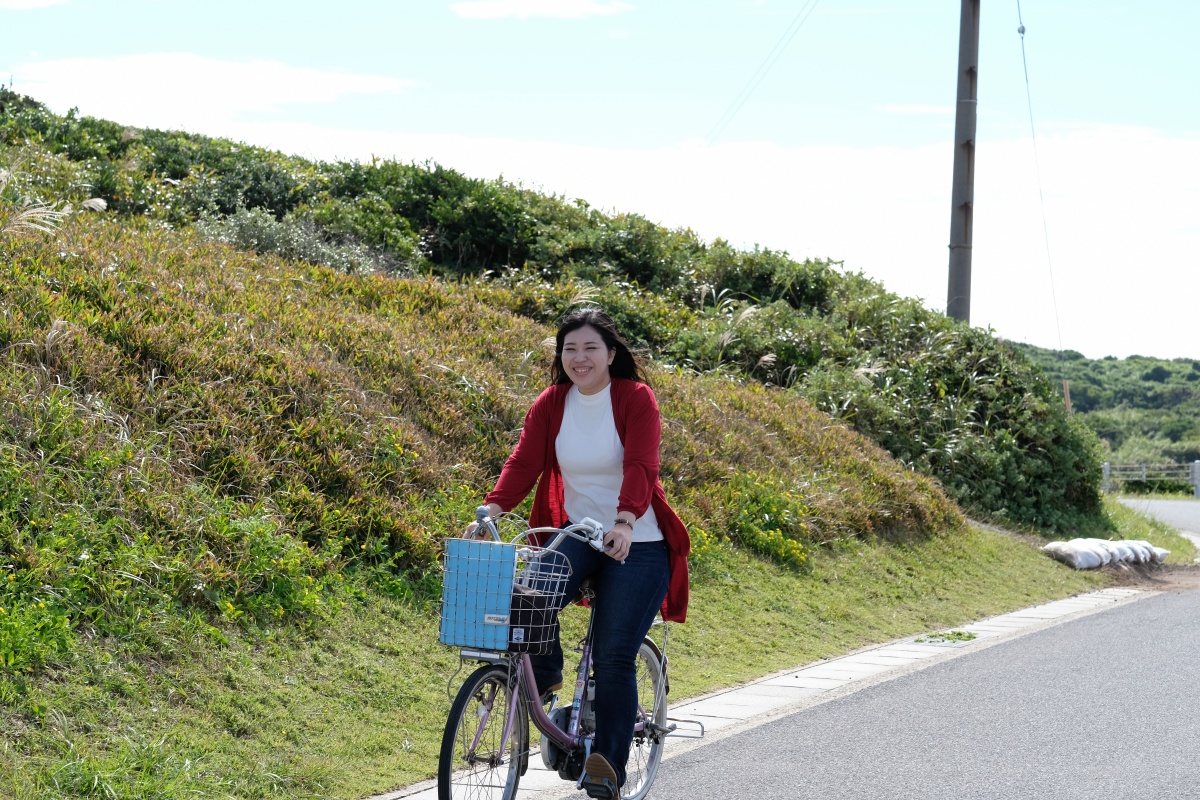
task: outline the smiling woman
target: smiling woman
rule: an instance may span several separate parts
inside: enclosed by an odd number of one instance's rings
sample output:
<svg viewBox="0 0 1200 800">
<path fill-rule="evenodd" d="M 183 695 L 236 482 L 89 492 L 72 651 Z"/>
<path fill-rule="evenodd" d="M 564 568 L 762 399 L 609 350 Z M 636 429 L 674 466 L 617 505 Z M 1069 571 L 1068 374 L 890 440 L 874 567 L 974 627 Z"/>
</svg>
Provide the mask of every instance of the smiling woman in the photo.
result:
<svg viewBox="0 0 1200 800">
<path fill-rule="evenodd" d="M 486 501 L 493 516 L 518 506 L 537 483 L 530 525 L 559 527 L 590 518 L 606 526 L 604 554 L 598 554 L 586 543 L 567 539 L 559 549 L 569 560 L 573 571 L 562 596 L 564 604 L 574 597 L 584 579 L 595 581 L 594 625 L 597 737 L 586 767 L 589 776 L 607 776 L 622 785 L 637 706 L 634 663 L 642 640 L 659 611 L 669 620 L 682 622 L 686 618 L 690 540 L 681 520 L 669 506 L 659 477 L 661 422 L 657 402 L 640 365 L 606 313 L 593 307 L 569 313 L 558 328 L 551 386 L 540 395 L 526 417 L 519 441 Z M 556 689 L 563 683 L 563 652 L 558 641 L 548 655 L 531 656 L 540 694 Z"/>
</svg>

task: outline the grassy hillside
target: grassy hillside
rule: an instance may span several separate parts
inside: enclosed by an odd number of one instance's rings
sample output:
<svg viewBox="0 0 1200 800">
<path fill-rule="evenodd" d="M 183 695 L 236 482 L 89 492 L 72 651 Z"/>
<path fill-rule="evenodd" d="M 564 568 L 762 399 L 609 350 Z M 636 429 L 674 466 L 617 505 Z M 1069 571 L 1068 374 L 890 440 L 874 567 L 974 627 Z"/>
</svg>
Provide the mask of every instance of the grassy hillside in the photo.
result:
<svg viewBox="0 0 1200 800">
<path fill-rule="evenodd" d="M 261 555 L 254 545 L 286 533 L 308 545 L 297 569 L 353 561 L 388 568 L 417 588 L 444 535 L 469 514 L 514 443 L 524 412 L 548 375 L 547 328 L 492 308 L 474 288 L 418 279 L 342 275 L 328 269 L 257 256 L 151 225 L 79 218 L 59 237 L 9 241 L 0 344 L 9 354 L 9 422 L 12 477 L 23 488 L 10 494 L 15 523 L 55 517 L 57 506 L 35 506 L 33 496 L 82 514 L 80 505 L 104 508 L 113 518 L 95 522 L 192 529 L 194 516 L 227 518 L 211 535 L 246 539 L 251 561 Z M 801 402 L 769 389 L 659 371 L 658 389 L 667 419 L 663 475 L 701 540 L 730 535 L 769 548 L 773 533 L 804 546 L 850 535 L 881 536 L 957 524 L 957 511 L 930 481 L 897 467 L 876 448 Z M 191 602 L 215 609 L 257 596 L 263 587 L 234 573 L 173 577 L 175 585 L 205 585 Z M 756 501 L 771 516 L 758 522 Z"/>
<path fill-rule="evenodd" d="M 35 101 L 0 88 L 0 141 L 25 162 L 25 178 L 13 190 L 49 201 L 95 193 L 117 214 L 178 226 L 195 223 L 208 237 L 354 272 L 366 270 L 470 279 L 478 297 L 538 322 L 552 321 L 572 303 L 590 296 L 614 312 L 622 326 L 661 360 L 685 370 L 784 387 L 873 439 L 903 463 L 937 480 L 957 502 L 979 516 L 1060 533 L 1103 523 L 1098 496 L 1100 473 L 1095 436 L 1063 410 L 1052 385 L 1018 353 L 983 331 L 968 329 L 828 260 L 798 260 L 768 249 L 739 250 L 722 241 L 703 242 L 691 230 L 663 228 L 634 213 L 604 213 L 582 201 L 544 195 L 510 183 L 475 179 L 438 165 L 404 164 L 392 161 L 317 163 L 223 140 L 177 132 L 137 129 L 74 114 L 55 115 Z"/>
<path fill-rule="evenodd" d="M 1073 407 L 1087 425 L 1099 436 L 1106 446 L 1106 459 L 1118 463 L 1178 463 L 1200 460 L 1200 359 L 1160 359 L 1144 357 L 1088 359 L 1074 351 L 1054 351 L 1023 345 L 1021 349 L 1055 381 L 1069 380 Z"/>
</svg>

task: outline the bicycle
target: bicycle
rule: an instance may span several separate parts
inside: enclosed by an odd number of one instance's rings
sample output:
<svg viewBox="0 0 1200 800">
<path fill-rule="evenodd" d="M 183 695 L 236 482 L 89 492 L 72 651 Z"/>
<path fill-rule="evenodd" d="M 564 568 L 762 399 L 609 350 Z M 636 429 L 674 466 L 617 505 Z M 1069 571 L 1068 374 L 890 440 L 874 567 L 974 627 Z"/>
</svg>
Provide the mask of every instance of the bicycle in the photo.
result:
<svg viewBox="0 0 1200 800">
<path fill-rule="evenodd" d="M 582 767 L 590 754 L 595 731 L 594 684 L 590 677 L 593 617 L 589 617 L 570 705 L 559 705 L 556 693 L 546 707 L 538 694 L 529 652 L 537 652 L 558 636 L 557 613 L 571 569 L 566 557 L 556 550 L 568 536 L 583 541 L 599 551 L 604 550 L 602 525 L 590 519 L 561 528 L 527 528 L 506 544 L 497 527 L 502 518 L 525 528 L 524 521 L 510 514 L 491 518 L 485 506 L 476 512 L 478 526 L 486 529 L 491 541 L 449 540 L 440 641 L 460 647 L 460 659 L 484 662 L 470 674 L 455 696 L 443 735 L 438 768 L 438 800 L 514 799 L 522 776 L 527 772 L 530 755 L 530 721 L 541 734 L 541 758 L 544 765 L 595 798 L 614 798 L 617 787 L 588 779 Z M 667 662 L 662 650 L 648 634 L 641 644 L 636 659 L 638 706 L 625 783 L 619 794 L 625 800 L 641 800 L 649 790 L 661 762 L 665 738 L 678 728 L 667 721 Z M 530 543 L 532 536 L 552 537 L 543 548 Z M 508 631 L 500 631 L 502 612 L 507 611 Z M 462 614 L 464 603 L 476 607 Z"/>
</svg>

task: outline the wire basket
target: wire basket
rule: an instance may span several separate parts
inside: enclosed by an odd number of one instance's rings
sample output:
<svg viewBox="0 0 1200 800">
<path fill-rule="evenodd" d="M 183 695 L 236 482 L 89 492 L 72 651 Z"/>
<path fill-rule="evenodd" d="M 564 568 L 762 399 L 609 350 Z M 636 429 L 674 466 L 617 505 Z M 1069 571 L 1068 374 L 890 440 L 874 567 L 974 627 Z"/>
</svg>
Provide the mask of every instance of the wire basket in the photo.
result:
<svg viewBox="0 0 1200 800">
<path fill-rule="evenodd" d="M 568 559 L 559 552 L 532 546 L 460 539 L 447 540 L 440 633 L 439 639 L 443 644 L 496 651 L 547 653 L 558 639 L 558 611 L 565 603 L 565 592 L 571 569 Z"/>
</svg>

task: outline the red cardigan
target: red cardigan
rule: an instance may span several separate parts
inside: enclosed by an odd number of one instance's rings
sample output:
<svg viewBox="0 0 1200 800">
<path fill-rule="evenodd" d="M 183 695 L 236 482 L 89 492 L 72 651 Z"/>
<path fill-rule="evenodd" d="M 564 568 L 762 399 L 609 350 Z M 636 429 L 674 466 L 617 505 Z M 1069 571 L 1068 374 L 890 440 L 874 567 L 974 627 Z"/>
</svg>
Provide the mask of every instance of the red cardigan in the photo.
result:
<svg viewBox="0 0 1200 800">
<path fill-rule="evenodd" d="M 624 449 L 624 474 L 618 501 L 618 512 L 627 511 L 639 518 L 652 506 L 667 545 L 670 576 L 667 594 L 663 606 L 664 619 L 677 622 L 685 621 L 689 590 L 687 557 L 690 551 L 690 538 L 680 518 L 669 506 L 659 477 L 661 429 L 661 419 L 655 395 L 647 384 L 625 379 L 612 379 L 611 396 L 616 428 Z M 539 396 L 527 414 L 516 448 L 507 460 L 495 487 L 486 497 L 486 502 L 496 504 L 506 511 L 518 506 L 537 483 L 530 519 L 531 527 L 553 526 L 560 527 L 567 523 L 563 477 L 557 461 L 555 443 L 564 414 L 566 397 L 572 383 L 551 385 Z"/>
</svg>

